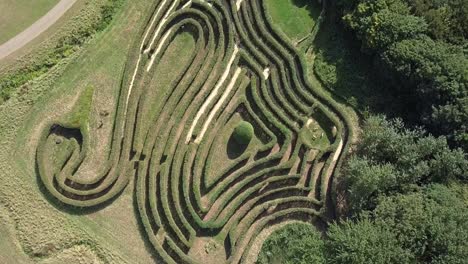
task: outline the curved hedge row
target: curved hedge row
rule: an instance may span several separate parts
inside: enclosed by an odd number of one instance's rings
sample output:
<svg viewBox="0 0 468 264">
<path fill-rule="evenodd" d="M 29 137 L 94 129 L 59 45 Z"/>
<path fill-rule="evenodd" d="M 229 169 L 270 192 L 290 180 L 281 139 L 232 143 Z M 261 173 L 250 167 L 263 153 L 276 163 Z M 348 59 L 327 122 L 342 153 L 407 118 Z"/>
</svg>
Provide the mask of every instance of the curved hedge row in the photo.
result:
<svg viewBox="0 0 468 264">
<path fill-rule="evenodd" d="M 168 263 L 198 263 L 204 252 L 193 252 L 198 245 L 207 239 L 224 245 L 225 249 L 220 260 L 235 263 L 243 261 L 254 239 L 265 227 L 274 223 L 296 219 L 311 221 L 324 218 L 323 209 L 330 191 L 331 178 L 342 159 L 351 137 L 349 121 L 337 104 L 312 87 L 305 76 L 303 60 L 283 35 L 275 29 L 265 11 L 263 0 L 233 1 L 162 0 L 155 5 L 128 61 L 126 72 L 122 81 L 113 134 L 111 151 L 99 174 L 81 178 L 80 167 L 88 152 L 88 132 L 86 128 L 67 127 L 63 124 L 53 123 L 44 131 L 37 152 L 37 163 L 41 179 L 49 192 L 60 201 L 73 206 L 86 207 L 98 205 L 116 196 L 127 184 L 133 171 L 136 171 L 138 212 L 152 245 L 161 258 Z M 177 37 L 188 33 L 194 41 L 194 51 L 185 58 L 186 65 L 175 65 L 178 70 L 167 83 L 161 84 L 158 69 Z M 254 137 L 241 148 L 229 139 L 238 119 L 252 124 Z M 322 132 L 316 136 L 331 144 L 316 149 L 298 134 L 305 129 Z M 240 148 L 239 153 L 226 159 L 219 150 L 226 147 L 229 153 L 229 148 Z"/>
</svg>

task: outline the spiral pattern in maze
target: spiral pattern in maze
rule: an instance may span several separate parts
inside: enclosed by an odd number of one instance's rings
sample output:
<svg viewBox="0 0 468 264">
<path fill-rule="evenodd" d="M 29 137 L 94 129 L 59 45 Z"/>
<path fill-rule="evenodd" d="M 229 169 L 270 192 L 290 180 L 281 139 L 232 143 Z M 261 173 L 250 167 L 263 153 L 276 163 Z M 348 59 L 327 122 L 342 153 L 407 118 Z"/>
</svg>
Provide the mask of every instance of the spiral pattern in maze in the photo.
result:
<svg viewBox="0 0 468 264">
<path fill-rule="evenodd" d="M 198 1 L 162 0 L 155 4 L 147 23 L 129 57 L 121 87 L 112 136 L 111 150 L 99 174 L 84 178 L 76 176 L 89 152 L 87 133 L 81 128 L 68 128 L 53 122 L 44 132 L 37 151 L 37 164 L 40 177 L 48 192 L 63 203 L 80 207 L 91 207 L 108 201 L 122 191 L 132 177 L 136 176 L 138 211 L 150 241 L 160 257 L 167 263 L 198 263 L 204 261 L 192 252 L 196 244 L 205 238 L 220 242 L 224 249 L 223 260 L 232 263 L 242 262 L 257 235 L 267 226 L 294 219 L 313 219 L 320 216 L 329 191 L 330 180 L 349 140 L 348 127 L 336 104 L 315 91 L 305 78 L 306 73 L 297 52 L 283 36 L 273 28 L 262 0 L 236 0 Z M 222 135 L 239 119 L 246 120 L 253 124 L 258 145 L 234 156 L 222 166 L 215 162 L 224 139 Z M 173 61 L 179 70 L 171 78 L 170 85 L 164 87 L 158 86 L 157 68 L 162 58 L 179 34 L 190 34 L 196 45 L 186 62 Z M 301 135 L 313 123 L 322 127 L 331 143 L 324 149 L 316 148 L 307 143 Z M 61 135 L 68 141 L 65 147 L 56 147 L 55 138 Z M 62 159 L 50 159 L 59 152 Z"/>
</svg>

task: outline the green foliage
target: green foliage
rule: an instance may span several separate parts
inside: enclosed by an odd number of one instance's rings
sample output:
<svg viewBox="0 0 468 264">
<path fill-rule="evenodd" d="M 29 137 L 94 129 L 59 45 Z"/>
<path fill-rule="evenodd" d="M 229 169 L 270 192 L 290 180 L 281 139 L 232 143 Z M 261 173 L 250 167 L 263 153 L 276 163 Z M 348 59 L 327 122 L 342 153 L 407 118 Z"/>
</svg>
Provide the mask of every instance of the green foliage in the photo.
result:
<svg viewBox="0 0 468 264">
<path fill-rule="evenodd" d="M 331 225 L 325 245 L 328 263 L 465 263 L 468 256 L 468 207 L 465 182 L 468 174 L 468 161 L 465 153 L 460 150 L 450 150 L 445 139 L 427 136 L 423 130 L 407 130 L 400 120 L 388 120 L 382 117 L 370 117 L 364 124 L 364 133 L 358 149 L 345 166 L 349 202 L 354 220 L 350 219 Z"/>
<path fill-rule="evenodd" d="M 377 3 L 369 2 L 361 3 L 354 13 L 349 14 L 344 17 L 345 22 L 357 33 L 358 37 L 362 40 L 363 48 L 371 53 L 385 48 L 394 43 L 402 40 L 416 37 L 426 32 L 428 27 L 423 18 L 413 16 L 408 14 L 409 10 L 405 5 L 398 6 L 391 9 L 384 8 L 384 3 L 389 1 L 378 1 Z M 398 1 L 392 1 L 392 3 L 398 3 Z"/>
<path fill-rule="evenodd" d="M 328 263 L 336 263 L 359 264 L 363 263 L 382 264 L 396 264 L 413 263 L 411 254 L 399 244 L 398 238 L 391 228 L 382 223 L 375 223 L 368 219 L 364 218 L 355 222 L 351 221 L 346 221 L 340 224 L 332 224 L 327 234 L 328 238 L 326 241 L 326 254 Z"/>
<path fill-rule="evenodd" d="M 431 37 L 442 40 L 446 40 L 450 42 L 462 44 L 468 34 L 468 1 L 462 0 L 404 0 L 411 7 L 412 11 L 415 15 L 423 17 L 429 25 L 429 30 Z"/>
<path fill-rule="evenodd" d="M 362 49 L 375 57 L 375 66 L 379 73 L 382 82 L 394 88 L 395 97 L 400 97 L 400 104 L 404 106 L 404 118 L 423 125 L 432 133 L 438 135 L 446 135 L 450 142 L 468 150 L 468 90 L 466 86 L 468 82 L 468 60 L 465 53 L 466 39 L 466 15 L 468 11 L 468 1 L 428 0 L 419 0 L 415 1 L 403 0 L 359 0 L 354 1 L 340 1 L 345 10 L 344 21 L 347 26 L 354 31 L 361 42 Z"/>
<path fill-rule="evenodd" d="M 424 123 L 432 130 L 449 136 L 449 138 L 458 142 L 464 147 L 468 146 L 466 139 L 468 132 L 468 89 L 466 85 L 468 81 L 468 61 L 462 48 L 440 42 L 436 42 L 427 37 L 418 39 L 405 40 L 395 44 L 381 55 L 381 61 L 385 68 L 390 69 L 389 74 L 398 86 L 397 91 L 411 90 L 419 100 L 416 101 L 416 106 Z"/>
<path fill-rule="evenodd" d="M 313 263 L 315 264 L 326 263 L 325 258 L 323 254 L 324 250 L 324 242 L 321 237 L 321 234 L 312 226 L 308 224 L 289 224 L 282 228 L 272 233 L 268 239 L 263 244 L 262 249 L 258 257 L 257 264 L 283 263 L 284 264 L 308 264 Z"/>
<path fill-rule="evenodd" d="M 407 194 L 388 197 L 383 198 L 374 212 L 373 216 L 376 222 L 382 222 L 394 232 L 403 248 L 409 249 L 418 261 L 424 263 L 463 263 L 468 257 L 468 217 L 468 208 L 456 193 L 446 186 L 440 185 L 434 185 L 421 192 Z"/>
<path fill-rule="evenodd" d="M 382 197 L 374 211 L 361 214 L 357 221 L 347 220 L 339 224 L 333 224 L 328 231 L 328 238 L 325 249 L 329 263 L 465 263 L 468 253 L 468 207 L 457 190 L 437 184 L 413 193 Z"/>
<path fill-rule="evenodd" d="M 254 135 L 254 129 L 252 125 L 248 122 L 244 121 L 241 121 L 234 130 L 233 133 L 233 137 L 238 144 L 243 145 L 248 145 L 253 137 Z"/>
<path fill-rule="evenodd" d="M 123 3 L 124 0 L 109 0 L 107 4 L 103 5 L 101 8 L 101 17 L 99 21 L 96 25 L 95 27 L 97 31 L 101 31 L 103 30 L 109 25 L 118 9 L 119 8 L 120 8 Z"/>
<path fill-rule="evenodd" d="M 316 76 L 326 88 L 332 91 L 337 95 L 341 97 L 357 110 L 364 111 L 368 108 L 375 109 L 383 109 L 393 101 L 389 92 L 384 92 L 374 76 L 371 57 L 360 52 L 359 47 L 355 45 L 347 37 L 346 33 L 334 23 L 326 23 L 320 31 L 314 44 L 316 52 L 316 56 L 313 66 L 313 70 Z"/>
<path fill-rule="evenodd" d="M 468 161 L 465 153 L 460 150 L 451 150 L 448 146 L 446 139 L 442 137 L 437 138 L 425 135 L 423 130 L 411 130 L 405 129 L 403 123 L 399 120 L 389 120 L 378 116 L 367 119 L 363 128 L 364 132 L 355 156 L 351 159 L 345 167 L 346 179 L 349 185 L 349 196 L 352 207 L 355 212 L 364 209 L 371 209 L 376 205 L 376 200 L 379 196 L 405 192 L 436 182 L 441 183 L 446 183 L 457 180 L 464 181 L 468 180 Z"/>
<path fill-rule="evenodd" d="M 378 116 L 372 116 L 365 121 L 361 141 L 354 155 L 346 164 L 344 173 L 348 182 L 348 197 L 355 220 L 348 220 L 331 225 L 325 245 L 325 252 L 328 263 L 465 263 L 468 256 L 468 208 L 466 186 L 468 171 L 468 161 L 465 153 L 460 150 L 451 150 L 444 137 L 436 138 L 426 135 L 423 130 L 410 130 L 405 128 L 401 120 L 391 120 Z"/>
<path fill-rule="evenodd" d="M 446 186 L 464 186 L 468 173 L 468 160 L 465 153 L 460 150 L 451 150 L 443 137 L 436 138 L 426 134 L 423 130 L 410 130 L 405 128 L 401 120 L 388 120 L 384 117 L 374 116 L 366 120 L 363 127 L 364 132 L 359 147 L 354 155 L 345 166 L 345 173 L 348 183 L 348 198 L 356 221 L 348 220 L 332 226 L 329 231 L 329 240 L 326 245 L 327 256 L 332 258 L 332 263 L 464 263 L 468 255 L 468 231 L 466 193 L 464 188 Z M 402 255 L 401 260 L 395 261 L 391 256 Z M 381 239 L 387 241 L 389 245 L 382 245 Z M 368 245 L 381 245 L 374 249 Z M 380 248 L 385 248 L 386 256 Z M 374 251 L 374 256 L 368 256 Z M 365 261 L 368 257 L 372 261 Z"/>
<path fill-rule="evenodd" d="M 399 183 L 399 179 L 401 176 L 396 168 L 390 164 L 373 164 L 370 160 L 359 158 L 352 158 L 348 163 L 346 169 L 346 174 L 351 185 L 349 189 L 349 200 L 354 211 L 358 211 L 362 208 L 375 207 L 375 200 L 382 192 L 386 192 L 395 188 Z"/>
</svg>

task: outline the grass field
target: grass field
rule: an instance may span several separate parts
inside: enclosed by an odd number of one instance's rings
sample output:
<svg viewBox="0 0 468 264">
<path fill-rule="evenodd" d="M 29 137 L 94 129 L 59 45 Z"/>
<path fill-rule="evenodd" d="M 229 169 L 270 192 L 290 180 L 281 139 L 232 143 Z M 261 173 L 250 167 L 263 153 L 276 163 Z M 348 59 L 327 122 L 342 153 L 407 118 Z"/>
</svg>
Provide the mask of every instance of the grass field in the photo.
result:
<svg viewBox="0 0 468 264">
<path fill-rule="evenodd" d="M 295 42 L 307 36 L 313 29 L 320 14 L 321 8 L 317 1 L 303 0 L 266 0 L 268 11 L 272 19 L 287 36 L 294 42 Z"/>
<path fill-rule="evenodd" d="M 0 263 L 32 263 L 27 255 L 22 251 L 21 246 L 16 236 L 16 231 L 13 222 L 8 215 L 7 210 L 0 206 L 0 237 L 3 239 L 0 239 Z"/>
<path fill-rule="evenodd" d="M 31 25 L 37 20 L 44 15 L 54 6 L 60 1 L 58 0 L 2 0 L 0 3 L 0 44 L 4 43 Z"/>
</svg>

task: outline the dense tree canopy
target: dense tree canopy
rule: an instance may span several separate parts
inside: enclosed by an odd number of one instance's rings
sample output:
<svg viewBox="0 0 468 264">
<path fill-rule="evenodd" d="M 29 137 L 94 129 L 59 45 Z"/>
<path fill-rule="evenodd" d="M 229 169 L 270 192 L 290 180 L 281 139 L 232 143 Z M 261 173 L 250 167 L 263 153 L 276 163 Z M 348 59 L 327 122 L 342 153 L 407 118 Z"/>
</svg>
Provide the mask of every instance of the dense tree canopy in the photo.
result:
<svg viewBox="0 0 468 264">
<path fill-rule="evenodd" d="M 444 263 L 464 263 L 468 256 L 468 205 L 466 197 L 468 174 L 468 160 L 466 154 L 460 149 L 456 150 L 450 149 L 444 137 L 435 138 L 421 129 L 413 130 L 407 129 L 400 120 L 389 120 L 380 116 L 369 117 L 364 123 L 362 139 L 357 149 L 345 166 L 344 172 L 351 212 L 351 217 L 358 220 L 347 220 L 343 223 L 333 225 L 329 232 L 331 246 L 327 247 L 331 250 L 343 247 L 342 252 L 355 252 L 344 261 L 336 263 L 358 263 L 372 251 L 377 253 L 373 256 L 379 258 L 372 263 Z M 384 253 L 365 244 L 353 249 L 352 245 L 358 241 L 374 241 L 373 243 L 381 243 L 379 239 L 383 239 L 390 243 L 384 246 Z M 396 262 L 391 259 L 391 252 L 401 255 L 402 259 Z M 358 232 L 365 227 L 367 231 Z"/>
<path fill-rule="evenodd" d="M 468 1 L 458 0 L 340 0 L 341 5 L 344 9 L 343 21 L 356 35 L 361 42 L 363 51 L 374 56 L 377 71 L 380 75 L 383 83 L 390 85 L 396 95 L 401 98 L 400 104 L 405 105 L 404 117 L 411 121 L 416 121 L 425 126 L 432 133 L 438 135 L 446 135 L 450 142 L 468 150 L 468 60 L 466 54 L 466 40 L 468 5 Z"/>
<path fill-rule="evenodd" d="M 445 186 L 437 184 L 432 185 L 420 192 L 415 192 L 407 194 L 402 194 L 382 198 L 373 214 L 373 216 L 376 222 L 382 222 L 394 232 L 403 248 L 409 249 L 414 257 L 418 262 L 429 263 L 464 263 L 468 257 L 468 217 L 468 212 L 466 204 L 456 192 Z"/>
<path fill-rule="evenodd" d="M 468 207 L 457 192 L 445 186 L 437 184 L 429 186 L 421 191 L 380 197 L 376 210 L 361 213 L 357 221 L 347 220 L 340 224 L 332 224 L 328 234 L 329 238 L 326 243 L 326 247 L 329 263 L 461 263 L 465 263 L 468 256 Z"/>
<path fill-rule="evenodd" d="M 350 203 L 355 211 L 374 208 L 378 195 L 387 195 L 407 192 L 432 183 L 442 183 L 446 184 L 452 181 L 468 181 L 468 161 L 465 153 L 460 150 L 451 150 L 444 137 L 436 138 L 432 136 L 427 136 L 423 130 L 412 130 L 406 129 L 400 120 L 388 120 L 383 117 L 370 117 L 363 126 L 364 133 L 355 156 L 351 158 L 345 168 L 346 179 L 349 183 Z"/>
<path fill-rule="evenodd" d="M 343 223 L 331 225 L 328 234 L 328 238 L 326 242 L 326 249 L 327 263 L 340 264 L 359 264 L 363 263 L 384 264 L 400 264 L 411 263 L 412 256 L 408 250 L 403 249 L 399 242 L 395 233 L 383 223 L 376 223 L 368 219 L 363 219 L 355 222 L 351 221 L 347 221 Z"/>
</svg>

